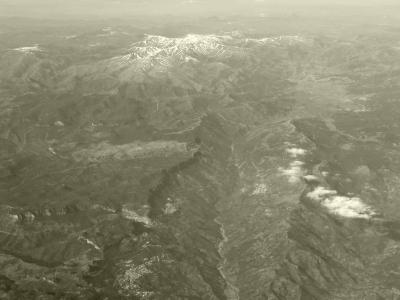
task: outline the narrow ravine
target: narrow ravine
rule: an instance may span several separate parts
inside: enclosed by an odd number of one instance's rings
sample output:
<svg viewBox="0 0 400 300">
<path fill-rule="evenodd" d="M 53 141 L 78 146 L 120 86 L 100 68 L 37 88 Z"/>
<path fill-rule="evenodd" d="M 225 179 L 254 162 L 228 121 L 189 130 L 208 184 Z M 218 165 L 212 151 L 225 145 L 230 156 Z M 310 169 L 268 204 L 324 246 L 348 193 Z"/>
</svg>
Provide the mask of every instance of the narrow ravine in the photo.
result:
<svg viewBox="0 0 400 300">
<path fill-rule="evenodd" d="M 224 224 L 217 218 L 216 217 L 215 222 L 220 226 L 221 236 L 222 234 L 222 239 L 218 247 L 218 252 L 220 255 L 222 259 L 219 267 L 218 268 L 227 285 L 225 292 L 225 294 L 228 300 L 238 300 L 240 299 L 239 294 L 239 290 L 232 282 L 232 281 L 226 273 L 225 269 L 227 264 L 227 259 L 225 256 L 224 251 L 224 247 L 227 242 L 228 242 L 228 238 L 225 231 Z"/>
</svg>

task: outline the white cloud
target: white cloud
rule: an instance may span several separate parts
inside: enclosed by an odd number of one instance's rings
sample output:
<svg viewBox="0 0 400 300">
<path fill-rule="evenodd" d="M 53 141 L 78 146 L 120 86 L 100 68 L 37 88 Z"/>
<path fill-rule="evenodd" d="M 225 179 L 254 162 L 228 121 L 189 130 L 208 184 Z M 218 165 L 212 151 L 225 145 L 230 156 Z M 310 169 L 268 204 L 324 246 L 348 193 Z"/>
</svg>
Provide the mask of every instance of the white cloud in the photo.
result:
<svg viewBox="0 0 400 300">
<path fill-rule="evenodd" d="M 332 213 L 346 218 L 361 218 L 368 219 L 375 215 L 375 213 L 370 207 L 363 203 L 361 199 L 357 197 L 338 196 L 336 190 L 330 190 L 320 186 L 307 194 L 308 197 L 316 201 L 318 201 Z"/>
<path fill-rule="evenodd" d="M 360 218 L 369 219 L 375 214 L 371 208 L 363 203 L 361 199 L 356 197 L 334 196 L 323 200 L 322 204 L 327 208 L 333 213 L 339 215 L 343 217 L 352 218 Z"/>
<path fill-rule="evenodd" d="M 296 157 L 305 155 L 307 151 L 305 149 L 297 148 L 290 148 L 285 150 L 287 151 L 285 152 L 289 153 L 290 156 L 296 158 Z"/>
<path fill-rule="evenodd" d="M 308 181 L 318 181 L 318 177 L 317 177 L 314 175 L 307 175 L 303 176 L 304 179 Z"/>
<path fill-rule="evenodd" d="M 319 186 L 312 190 L 314 191 L 308 193 L 307 196 L 312 199 L 314 200 L 318 200 L 318 201 L 328 196 L 336 195 L 337 193 L 337 192 L 333 190 L 329 190 L 323 187 Z"/>
<path fill-rule="evenodd" d="M 289 165 L 292 166 L 303 166 L 305 163 L 301 161 L 296 160 L 294 161 Z"/>
<path fill-rule="evenodd" d="M 296 160 L 290 164 L 288 169 L 279 168 L 280 171 L 283 175 L 288 177 L 288 181 L 291 183 L 295 183 L 299 182 L 301 178 L 304 174 L 304 172 L 301 166 L 304 165 L 304 162 L 298 161 Z"/>
</svg>

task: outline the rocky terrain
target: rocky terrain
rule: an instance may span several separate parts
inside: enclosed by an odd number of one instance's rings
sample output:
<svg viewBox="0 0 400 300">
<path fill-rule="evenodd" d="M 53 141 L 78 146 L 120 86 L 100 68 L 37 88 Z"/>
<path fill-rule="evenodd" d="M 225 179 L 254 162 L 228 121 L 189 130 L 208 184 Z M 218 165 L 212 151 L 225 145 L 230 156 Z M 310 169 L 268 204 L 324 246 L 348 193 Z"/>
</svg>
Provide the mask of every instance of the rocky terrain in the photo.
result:
<svg viewBox="0 0 400 300">
<path fill-rule="evenodd" d="M 375 299 L 400 299 L 400 229 L 397 194 L 400 188 L 400 107 L 398 102 L 400 59 L 398 28 L 377 26 L 362 32 L 351 26 L 343 32 L 326 33 L 292 30 L 291 34 L 272 33 L 264 29 L 194 31 L 163 35 L 152 27 L 102 27 L 93 24 L 66 32 L 51 26 L 48 30 L 8 25 L 0 37 L 0 299 L 266 299 L 270 300 Z"/>
</svg>

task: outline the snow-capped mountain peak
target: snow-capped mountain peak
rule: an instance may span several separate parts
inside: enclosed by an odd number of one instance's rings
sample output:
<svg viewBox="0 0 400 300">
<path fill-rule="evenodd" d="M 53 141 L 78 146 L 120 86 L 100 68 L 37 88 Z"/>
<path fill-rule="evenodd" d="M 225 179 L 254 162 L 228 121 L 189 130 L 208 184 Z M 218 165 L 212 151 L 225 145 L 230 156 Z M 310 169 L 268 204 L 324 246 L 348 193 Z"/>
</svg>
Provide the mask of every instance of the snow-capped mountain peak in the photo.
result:
<svg viewBox="0 0 400 300">
<path fill-rule="evenodd" d="M 183 58 L 187 55 L 216 55 L 214 56 L 222 55 L 225 51 L 225 47 L 224 42 L 232 38 L 228 36 L 206 35 L 191 34 L 178 38 L 174 38 L 152 35 L 147 35 L 144 40 L 134 44 L 131 50 L 132 53 L 135 58 L 151 58 L 159 55 L 166 56 L 179 56 Z"/>
</svg>

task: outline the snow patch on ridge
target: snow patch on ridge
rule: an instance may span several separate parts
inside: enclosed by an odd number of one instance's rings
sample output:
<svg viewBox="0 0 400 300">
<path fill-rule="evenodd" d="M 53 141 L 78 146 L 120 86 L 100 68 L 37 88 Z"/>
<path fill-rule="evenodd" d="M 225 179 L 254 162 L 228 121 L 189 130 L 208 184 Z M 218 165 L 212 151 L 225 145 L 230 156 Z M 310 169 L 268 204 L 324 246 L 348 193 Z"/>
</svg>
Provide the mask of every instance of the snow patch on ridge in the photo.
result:
<svg viewBox="0 0 400 300">
<path fill-rule="evenodd" d="M 89 245 L 93 247 L 93 248 L 97 250 L 101 250 L 101 249 L 97 244 L 90 240 L 86 238 L 82 237 L 79 238 L 79 239 L 84 241 L 85 242 Z"/>
<path fill-rule="evenodd" d="M 15 48 L 12 50 L 17 51 L 23 53 L 27 53 L 27 54 L 36 52 L 40 52 L 44 51 L 38 46 L 40 45 L 33 45 L 35 46 L 30 46 Z"/>
<path fill-rule="evenodd" d="M 251 38 L 246 40 L 247 43 L 255 43 L 264 45 L 265 44 L 287 44 L 291 45 L 301 43 L 305 43 L 307 40 L 303 37 L 296 35 L 284 35 L 280 36 L 272 37 L 268 37 L 257 39 L 253 39 Z"/>
<path fill-rule="evenodd" d="M 152 225 L 152 221 L 146 216 L 141 216 L 136 212 L 125 207 L 122 210 L 122 216 L 127 219 L 142 223 L 146 225 L 150 226 Z"/>
</svg>

